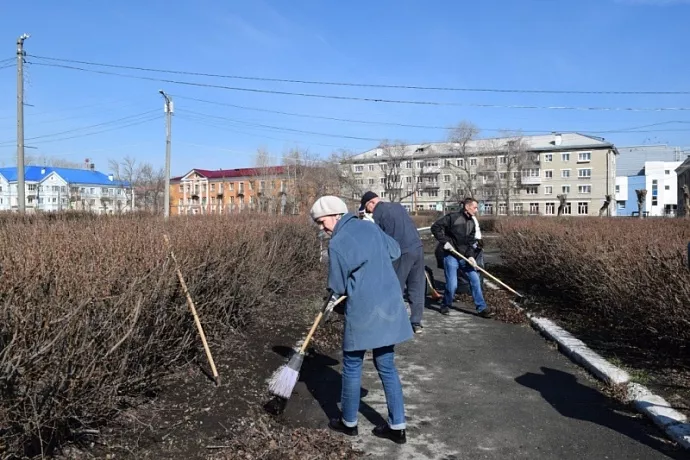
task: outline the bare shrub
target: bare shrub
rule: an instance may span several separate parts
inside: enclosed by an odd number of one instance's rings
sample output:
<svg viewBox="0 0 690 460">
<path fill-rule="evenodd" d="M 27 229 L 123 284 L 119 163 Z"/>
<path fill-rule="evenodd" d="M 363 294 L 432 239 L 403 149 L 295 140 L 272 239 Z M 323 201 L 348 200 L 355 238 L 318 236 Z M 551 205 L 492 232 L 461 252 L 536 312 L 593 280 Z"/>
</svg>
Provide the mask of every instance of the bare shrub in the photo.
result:
<svg viewBox="0 0 690 460">
<path fill-rule="evenodd" d="M 221 340 L 251 324 L 274 322 L 277 316 L 289 317 L 299 295 L 314 295 L 316 284 L 303 281 L 320 276 L 317 234 L 302 218 L 253 216 L 175 218 L 167 223 L 149 216 L 98 216 L 67 212 L 59 215 L 7 216 L 0 218 L 0 411 L 0 442 L 8 451 L 27 455 L 44 454 L 74 433 L 107 420 L 138 397 L 156 389 L 163 375 L 198 352 L 199 340 L 161 237 L 167 231 L 209 339 Z"/>
<path fill-rule="evenodd" d="M 662 349 L 675 356 L 688 357 L 687 343 L 690 338 L 690 272 L 687 267 L 687 243 L 690 238 L 690 228 L 683 220 L 649 219 L 642 221 L 636 219 L 540 218 L 500 219 L 497 224 L 502 237 L 499 242 L 504 261 L 519 276 L 539 289 L 562 298 L 557 307 L 561 310 L 577 311 L 590 321 L 607 327 L 610 334 L 648 350 Z"/>
</svg>

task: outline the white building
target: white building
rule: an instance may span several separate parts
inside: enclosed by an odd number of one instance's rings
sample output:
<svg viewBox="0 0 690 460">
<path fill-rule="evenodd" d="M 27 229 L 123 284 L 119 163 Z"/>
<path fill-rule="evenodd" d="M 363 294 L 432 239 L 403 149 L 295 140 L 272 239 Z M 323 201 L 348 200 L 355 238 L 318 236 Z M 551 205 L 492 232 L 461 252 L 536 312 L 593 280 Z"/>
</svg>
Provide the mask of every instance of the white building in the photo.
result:
<svg viewBox="0 0 690 460">
<path fill-rule="evenodd" d="M 25 171 L 25 208 L 29 211 L 59 211 L 71 209 L 76 210 L 85 210 L 101 214 L 127 211 L 131 209 L 131 190 L 128 183 L 115 180 L 112 175 L 107 175 L 92 169 L 57 168 L 42 166 L 26 166 Z M 0 168 L 0 211 L 18 210 L 17 167 Z"/>
<path fill-rule="evenodd" d="M 635 190 L 646 189 L 647 193 L 642 212 L 647 216 L 676 216 L 678 204 L 676 169 L 683 163 L 679 161 L 646 161 L 641 171 L 637 175 L 621 176 L 616 176 L 616 194 L 617 214 L 623 216 L 630 216 L 638 212 L 637 197 Z"/>
</svg>

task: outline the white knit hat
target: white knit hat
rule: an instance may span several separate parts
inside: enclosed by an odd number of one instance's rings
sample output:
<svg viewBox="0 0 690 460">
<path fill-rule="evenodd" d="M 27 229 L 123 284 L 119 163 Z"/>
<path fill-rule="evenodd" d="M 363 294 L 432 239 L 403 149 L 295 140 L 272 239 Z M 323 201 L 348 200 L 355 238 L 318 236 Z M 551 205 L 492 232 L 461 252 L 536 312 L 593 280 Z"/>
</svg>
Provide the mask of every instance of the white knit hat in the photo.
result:
<svg viewBox="0 0 690 460">
<path fill-rule="evenodd" d="M 315 220 L 321 217 L 332 215 L 344 214 L 348 212 L 346 203 L 341 199 L 335 196 L 323 196 L 316 201 L 312 207 L 310 213 L 312 220 Z"/>
</svg>

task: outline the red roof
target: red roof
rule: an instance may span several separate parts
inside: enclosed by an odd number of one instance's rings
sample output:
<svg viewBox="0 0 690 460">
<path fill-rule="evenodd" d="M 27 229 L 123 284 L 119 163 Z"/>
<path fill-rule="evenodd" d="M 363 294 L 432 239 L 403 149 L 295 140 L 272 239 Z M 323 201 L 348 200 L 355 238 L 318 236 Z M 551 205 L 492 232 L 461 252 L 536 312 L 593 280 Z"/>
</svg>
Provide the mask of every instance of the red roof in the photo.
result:
<svg viewBox="0 0 690 460">
<path fill-rule="evenodd" d="M 195 172 L 209 179 L 216 179 L 240 177 L 257 176 L 268 174 L 283 174 L 286 172 L 284 166 L 266 166 L 268 167 L 252 168 L 247 168 L 225 169 L 214 170 L 194 169 L 190 172 Z M 171 180 L 181 180 L 184 176 L 171 178 Z"/>
</svg>

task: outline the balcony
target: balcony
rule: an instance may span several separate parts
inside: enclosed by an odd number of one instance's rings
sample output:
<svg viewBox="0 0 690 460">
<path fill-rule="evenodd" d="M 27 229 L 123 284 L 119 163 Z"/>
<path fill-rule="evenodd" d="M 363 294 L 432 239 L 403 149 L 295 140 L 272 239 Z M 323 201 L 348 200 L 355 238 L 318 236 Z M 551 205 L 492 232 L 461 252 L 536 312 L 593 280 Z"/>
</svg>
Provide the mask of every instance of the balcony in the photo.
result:
<svg viewBox="0 0 690 460">
<path fill-rule="evenodd" d="M 523 186 L 524 185 L 538 185 L 542 183 L 542 179 L 541 177 L 527 176 L 523 176 L 521 180 Z"/>
<path fill-rule="evenodd" d="M 437 166 L 433 167 L 429 167 L 425 166 L 421 170 L 420 175 L 433 175 L 440 174 L 441 172 L 441 168 Z"/>
</svg>

